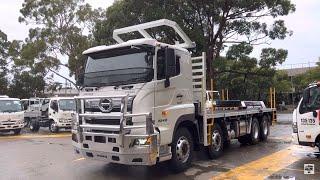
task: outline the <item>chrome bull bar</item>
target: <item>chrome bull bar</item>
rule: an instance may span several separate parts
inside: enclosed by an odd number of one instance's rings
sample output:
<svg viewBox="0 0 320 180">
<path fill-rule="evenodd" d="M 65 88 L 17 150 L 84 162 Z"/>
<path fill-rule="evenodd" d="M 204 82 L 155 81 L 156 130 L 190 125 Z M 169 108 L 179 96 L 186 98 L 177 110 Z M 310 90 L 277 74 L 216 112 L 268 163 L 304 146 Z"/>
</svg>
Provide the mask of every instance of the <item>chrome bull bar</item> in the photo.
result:
<svg viewBox="0 0 320 180">
<path fill-rule="evenodd" d="M 119 132 L 120 141 L 122 141 L 118 143 L 122 146 L 123 146 L 123 137 L 125 134 L 126 130 L 130 130 L 134 129 L 145 128 L 146 134 L 144 135 L 150 135 L 154 134 L 154 126 L 152 120 L 152 113 L 148 112 L 149 113 L 142 113 L 132 114 L 127 112 L 128 106 L 128 101 L 129 95 L 120 95 L 116 96 L 79 96 L 75 97 L 76 101 L 80 101 L 80 114 L 78 110 L 77 109 L 78 123 L 81 117 L 82 119 L 82 123 L 85 122 L 85 118 L 87 120 L 91 118 L 99 118 L 120 119 L 120 125 L 95 125 L 89 124 L 83 123 L 85 124 L 79 124 L 78 132 L 80 133 L 81 138 L 83 133 L 87 134 L 89 132 L 83 132 L 81 129 L 85 128 L 90 129 L 102 130 L 111 131 L 115 131 Z M 120 112 L 104 113 L 85 113 L 85 100 L 92 99 L 102 99 L 105 98 L 121 98 L 121 107 Z M 145 125 L 126 125 L 126 119 L 129 117 L 138 117 L 143 115 L 146 119 L 146 121 Z M 102 133 L 105 134 L 107 133 Z"/>
</svg>

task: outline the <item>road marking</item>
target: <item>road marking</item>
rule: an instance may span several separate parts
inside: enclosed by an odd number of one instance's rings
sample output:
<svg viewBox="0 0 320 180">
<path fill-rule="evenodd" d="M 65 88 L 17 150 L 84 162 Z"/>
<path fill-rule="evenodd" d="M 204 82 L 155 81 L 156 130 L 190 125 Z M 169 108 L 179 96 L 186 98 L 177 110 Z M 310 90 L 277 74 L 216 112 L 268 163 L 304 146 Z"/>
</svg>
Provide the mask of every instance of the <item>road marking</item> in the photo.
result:
<svg viewBox="0 0 320 180">
<path fill-rule="evenodd" d="M 81 158 L 79 158 L 72 161 L 74 162 L 84 160 L 86 159 L 83 157 Z"/>
<path fill-rule="evenodd" d="M 297 161 L 302 157 L 293 156 L 292 154 L 297 147 L 296 145 L 292 145 L 292 146 L 274 153 L 272 154 L 259 159 L 240 166 L 233 169 L 227 172 L 219 174 L 211 179 L 252 179 L 256 180 L 260 179 L 264 179 L 269 176 L 284 168 Z"/>
<path fill-rule="evenodd" d="M 58 138 L 67 137 L 71 137 L 71 134 L 54 134 L 52 135 L 26 135 L 10 136 L 0 136 L 0 139 L 26 139 L 41 138 Z"/>
</svg>

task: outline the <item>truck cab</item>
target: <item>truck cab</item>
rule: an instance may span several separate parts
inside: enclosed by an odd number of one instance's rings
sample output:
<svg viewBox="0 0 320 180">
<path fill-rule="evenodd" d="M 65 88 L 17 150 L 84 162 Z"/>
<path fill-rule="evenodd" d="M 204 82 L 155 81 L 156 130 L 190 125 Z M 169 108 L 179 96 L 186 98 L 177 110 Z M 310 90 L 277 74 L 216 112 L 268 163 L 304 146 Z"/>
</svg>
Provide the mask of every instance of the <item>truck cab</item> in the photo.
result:
<svg viewBox="0 0 320 180">
<path fill-rule="evenodd" d="M 311 83 L 303 92 L 303 96 L 300 101 L 297 107 L 293 113 L 293 139 L 301 145 L 314 147 L 316 146 L 320 148 L 320 81 L 315 83 Z"/>
<path fill-rule="evenodd" d="M 66 97 L 53 97 L 55 98 L 51 98 L 48 104 L 48 108 L 49 128 L 51 132 L 58 132 L 60 128 L 61 129 L 71 129 L 72 118 L 73 118 L 75 114 L 76 106 L 74 98 Z"/>
<path fill-rule="evenodd" d="M 21 129 L 24 127 L 24 112 L 23 112 L 21 104 L 20 99 L 15 98 L 11 98 L 3 96 L 1 97 L 0 98 L 0 132 L 8 132 L 13 131 L 15 135 L 16 134 L 20 134 Z"/>
<path fill-rule="evenodd" d="M 61 129 L 71 129 L 72 118 L 74 117 L 76 105 L 73 97 L 54 97 L 50 98 L 43 98 L 37 99 L 38 105 L 34 107 L 36 109 L 30 111 L 30 106 L 26 111 L 27 116 L 26 118 L 30 120 L 29 126 L 31 131 L 37 132 L 40 127 L 49 127 L 49 130 L 54 133 L 58 132 Z M 35 100 L 29 99 L 29 104 Z"/>
</svg>

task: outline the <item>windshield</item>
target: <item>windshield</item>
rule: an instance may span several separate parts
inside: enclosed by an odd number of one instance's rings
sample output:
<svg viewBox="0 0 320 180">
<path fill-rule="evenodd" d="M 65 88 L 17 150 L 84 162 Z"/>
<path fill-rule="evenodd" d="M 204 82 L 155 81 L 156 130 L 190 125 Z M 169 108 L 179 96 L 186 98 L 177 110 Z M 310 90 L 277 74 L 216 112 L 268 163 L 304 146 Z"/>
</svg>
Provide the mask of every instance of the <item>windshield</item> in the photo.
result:
<svg viewBox="0 0 320 180">
<path fill-rule="evenodd" d="M 301 112 L 306 113 L 304 112 L 309 112 L 313 111 L 318 110 L 320 109 L 320 87 L 315 86 L 313 87 L 312 87 L 308 90 L 304 92 L 304 97 L 308 97 L 308 99 L 304 99 L 301 108 Z"/>
<path fill-rule="evenodd" d="M 74 111 L 76 110 L 76 106 L 75 101 L 74 99 L 61 99 L 63 100 L 59 100 L 59 108 L 63 111 Z"/>
<path fill-rule="evenodd" d="M 310 89 L 310 97 L 307 103 L 307 107 L 313 110 L 317 110 L 320 109 L 320 88 L 316 86 L 311 88 Z"/>
<path fill-rule="evenodd" d="M 152 56 L 145 52 L 137 51 L 137 49 L 125 49 L 127 51 L 113 50 L 111 54 L 110 52 L 105 52 L 109 54 L 94 54 L 89 55 L 85 72 L 84 79 L 84 86 L 87 87 L 91 86 L 96 87 L 118 85 L 124 85 L 128 84 L 148 82 L 153 79 L 153 61 Z"/>
<path fill-rule="evenodd" d="M 22 108 L 21 104 L 19 100 L 0 100 L 0 112 L 18 112 L 22 111 Z"/>
</svg>

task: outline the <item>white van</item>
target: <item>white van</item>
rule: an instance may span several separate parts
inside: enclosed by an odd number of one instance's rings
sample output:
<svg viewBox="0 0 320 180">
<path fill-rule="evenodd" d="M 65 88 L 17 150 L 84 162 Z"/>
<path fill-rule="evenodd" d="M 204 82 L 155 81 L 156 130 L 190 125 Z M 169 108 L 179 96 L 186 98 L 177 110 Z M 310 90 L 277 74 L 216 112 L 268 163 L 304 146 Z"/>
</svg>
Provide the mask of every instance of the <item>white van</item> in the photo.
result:
<svg viewBox="0 0 320 180">
<path fill-rule="evenodd" d="M 320 82 L 310 84 L 304 91 L 302 99 L 300 101 L 297 108 L 293 111 L 293 139 L 301 145 L 314 147 L 316 146 L 320 149 Z"/>
</svg>

